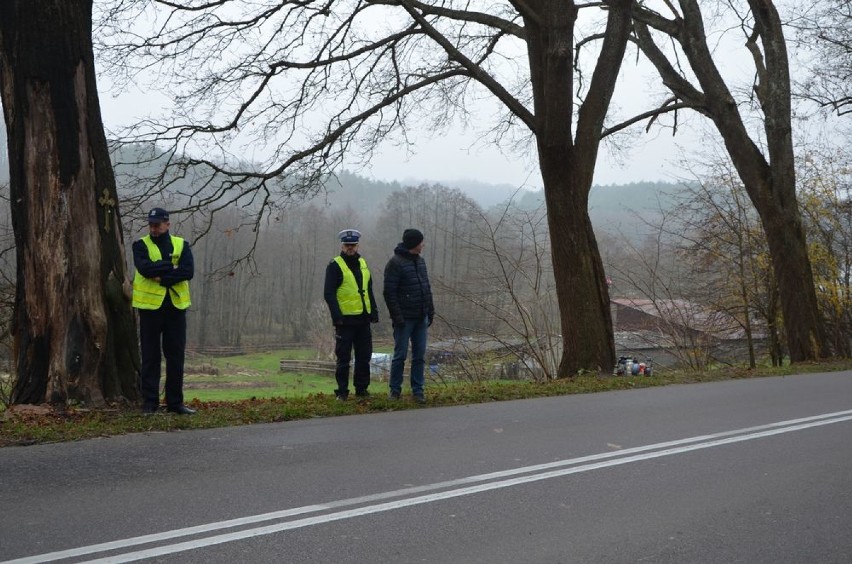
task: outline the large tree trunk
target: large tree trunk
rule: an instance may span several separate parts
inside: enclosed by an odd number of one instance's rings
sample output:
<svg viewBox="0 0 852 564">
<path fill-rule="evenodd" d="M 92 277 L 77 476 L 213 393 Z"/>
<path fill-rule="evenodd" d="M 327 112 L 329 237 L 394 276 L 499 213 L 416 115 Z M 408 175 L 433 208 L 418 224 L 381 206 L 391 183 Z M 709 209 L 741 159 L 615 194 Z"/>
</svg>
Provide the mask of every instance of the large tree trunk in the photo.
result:
<svg viewBox="0 0 852 564">
<path fill-rule="evenodd" d="M 793 363 L 830 356 L 832 352 L 820 314 L 810 259 L 796 195 L 796 177 L 792 133 L 792 120 L 789 63 L 782 23 L 773 2 L 768 0 L 749 0 L 762 41 L 766 69 L 755 90 L 764 109 L 767 144 L 771 163 L 766 179 L 770 182 L 761 184 L 758 198 L 769 203 L 768 210 L 759 210 L 768 239 L 788 338 L 788 352 Z"/>
<path fill-rule="evenodd" d="M 799 362 L 827 357 L 831 354 L 829 343 L 824 333 L 824 325 L 819 313 L 810 260 L 807 251 L 807 245 L 795 196 L 795 183 L 791 182 L 780 185 L 771 185 L 766 187 L 760 186 L 755 193 L 786 193 L 790 206 L 772 205 L 768 203 L 756 204 L 766 235 L 776 281 L 787 341 L 788 354 L 791 362 Z"/>
<path fill-rule="evenodd" d="M 13 403 L 62 403 L 73 400 L 97 406 L 116 398 L 137 399 L 136 374 L 139 364 L 134 316 L 130 304 L 130 288 L 125 265 L 121 224 L 118 216 L 117 195 L 97 95 L 91 36 L 92 0 L 3 0 L 0 4 L 0 87 L 8 136 L 11 179 L 11 207 L 17 259 L 17 287 L 14 320 L 16 382 L 12 394 Z"/>
<path fill-rule="evenodd" d="M 560 377 L 572 376 L 583 370 L 606 373 L 611 372 L 615 357 L 614 337 L 606 276 L 588 212 L 588 196 L 591 185 L 591 175 L 579 173 L 577 166 L 571 166 L 570 151 L 546 151 L 540 149 L 540 161 L 545 190 L 554 270 L 562 331 L 563 354 L 558 371 Z"/>
<path fill-rule="evenodd" d="M 525 18 L 536 121 L 536 137 L 545 195 L 562 332 L 563 354 L 558 371 L 560 377 L 572 376 L 583 370 L 610 373 L 615 361 L 614 335 L 605 273 L 588 212 L 588 202 L 603 124 L 614 90 L 630 30 L 632 0 L 613 0 L 608 2 L 609 16 L 600 55 L 589 85 L 588 92 L 577 115 L 576 136 L 572 130 L 574 106 L 574 56 L 573 35 L 578 8 L 574 3 L 560 0 L 539 0 L 529 4 L 534 12 Z M 520 10 L 525 13 L 527 3 Z"/>
</svg>

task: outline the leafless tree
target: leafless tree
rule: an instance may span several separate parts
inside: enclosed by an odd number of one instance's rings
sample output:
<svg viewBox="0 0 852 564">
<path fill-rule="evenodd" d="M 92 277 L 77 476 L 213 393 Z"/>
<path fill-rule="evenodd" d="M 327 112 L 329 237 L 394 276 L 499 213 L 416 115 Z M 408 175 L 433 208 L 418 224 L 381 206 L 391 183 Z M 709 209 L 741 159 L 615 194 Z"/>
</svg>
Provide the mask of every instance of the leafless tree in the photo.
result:
<svg viewBox="0 0 852 564">
<path fill-rule="evenodd" d="M 488 322 L 472 323 L 457 315 L 447 317 L 446 322 L 450 330 L 458 337 L 480 336 L 490 343 L 499 344 L 505 358 L 491 360 L 503 368 L 499 374 L 523 376 L 536 380 L 548 380 L 557 376 L 561 342 L 558 338 L 559 320 L 555 313 L 556 307 L 553 275 L 545 209 L 543 205 L 533 210 L 518 209 L 511 200 L 490 214 L 484 212 L 470 219 L 477 231 L 456 237 L 465 249 L 464 253 L 472 258 L 467 276 L 438 280 L 439 288 L 445 293 L 456 296 L 463 302 L 473 306 L 473 312 Z M 483 356 L 483 352 L 471 347 L 470 355 Z"/>
<path fill-rule="evenodd" d="M 111 399 L 135 399 L 138 353 L 116 190 L 100 113 L 91 40 L 92 0 L 10 0 L 0 3 L 0 89 L 9 147 L 11 211 L 16 253 L 15 311 L 12 330 L 15 340 L 15 382 L 12 403 L 64 403 L 72 400 L 98 406 Z"/>
<path fill-rule="evenodd" d="M 673 97 L 668 104 L 676 102 L 689 107 L 710 119 L 721 136 L 735 168 L 760 218 L 768 243 L 774 276 L 777 282 L 791 362 L 798 362 L 826 357 L 832 353 L 819 312 L 813 274 L 796 194 L 796 182 L 791 115 L 791 87 L 787 49 L 780 17 L 772 0 L 731 1 L 725 4 L 744 37 L 755 68 L 752 98 L 738 99 L 726 81 L 714 57 L 705 27 L 705 19 L 698 0 L 679 0 L 678 5 L 668 1 L 663 2 L 668 18 L 653 10 L 644 2 L 634 11 L 635 39 L 644 54 L 656 68 Z M 741 109 L 752 103 L 761 114 L 759 118 L 760 130 L 751 132 Z"/>
<path fill-rule="evenodd" d="M 324 301 L 320 300 L 311 304 L 307 327 L 305 331 L 306 337 L 305 342 L 310 343 L 316 352 L 316 358 L 319 360 L 333 360 L 335 347 L 334 333 L 328 312 L 328 307 Z"/>
<path fill-rule="evenodd" d="M 619 245 L 620 252 L 606 263 L 614 281 L 615 293 L 630 301 L 634 308 L 647 310 L 648 315 L 655 319 L 654 324 L 644 330 L 651 331 L 646 336 L 649 346 L 664 347 L 681 365 L 697 370 L 704 369 L 711 360 L 711 343 L 708 337 L 710 327 L 696 299 L 697 288 L 704 285 L 704 281 L 695 281 L 689 266 L 678 253 L 667 214 L 663 216 L 654 234 L 637 243 L 631 242 L 630 237 L 623 235 Z M 621 330 L 625 330 L 623 319 L 619 321 Z M 640 327 L 631 327 L 626 330 L 634 330 Z"/>
<path fill-rule="evenodd" d="M 797 55 L 802 61 L 803 76 L 796 81 L 800 95 L 815 102 L 824 108 L 828 108 L 840 115 L 848 115 L 852 110 L 852 3 L 848 0 L 817 0 L 809 2 L 795 2 L 792 7 L 795 13 L 789 24 L 796 32 L 794 37 L 798 51 Z"/>
<path fill-rule="evenodd" d="M 680 196 L 681 204 L 672 212 L 673 224 L 672 233 L 678 237 L 678 247 L 692 278 L 701 280 L 703 287 L 699 301 L 712 310 L 725 314 L 729 320 L 734 320 L 746 341 L 750 367 L 755 367 L 757 362 L 756 342 L 757 336 L 765 334 L 773 364 L 780 364 L 783 358 L 781 338 L 783 331 L 779 309 L 777 287 L 770 268 L 765 235 L 737 174 L 727 157 L 704 149 L 704 163 L 693 168 L 696 175 L 694 184 Z"/>
<path fill-rule="evenodd" d="M 476 104 L 488 98 L 504 110 L 490 132 L 497 142 L 524 146 L 534 140 L 545 190 L 550 234 L 561 243 L 552 248 L 564 348 L 559 374 L 568 377 L 581 369 L 608 370 L 614 355 L 608 296 L 603 269 L 587 208 L 599 143 L 631 27 L 632 0 L 606 0 L 596 3 L 513 0 L 477 7 L 465 2 L 429 4 L 415 0 L 330 0 L 318 3 L 226 0 L 204 3 L 157 0 L 146 2 L 117 0 L 106 4 L 98 35 L 108 44 L 103 60 L 128 81 L 153 70 L 159 90 L 172 89 L 176 109 L 169 120 L 142 121 L 131 139 L 170 142 L 168 178 L 184 178 L 196 170 L 197 184 L 184 195 L 195 205 L 221 205 L 237 201 L 250 202 L 260 210 L 290 195 L 316 193 L 328 172 L 349 159 L 367 160 L 380 141 L 390 138 L 405 144 L 416 120 L 425 120 L 439 133 L 449 122 L 469 122 Z M 585 6 L 600 26 L 596 44 L 574 42 L 578 17 Z M 257 167 L 229 167 L 235 154 L 268 157 Z M 575 80 L 582 65 L 576 54 L 592 56 L 592 75 Z M 129 22 L 150 23 L 144 31 Z"/>
<path fill-rule="evenodd" d="M 695 370 L 704 370 L 713 362 L 731 362 L 730 351 L 719 345 L 730 341 L 733 332 L 741 328 L 740 322 L 719 301 L 722 274 L 700 267 L 700 258 L 694 256 L 694 252 L 678 245 L 689 233 L 675 230 L 676 213 L 659 226 L 657 236 L 636 247 L 626 240 L 622 242 L 622 259 L 607 265 L 620 290 L 626 297 L 619 298 L 620 305 L 641 312 L 641 321 L 623 319 L 624 314 L 618 314 L 617 329 L 642 341 L 650 348 L 662 348 L 682 366 Z"/>
</svg>

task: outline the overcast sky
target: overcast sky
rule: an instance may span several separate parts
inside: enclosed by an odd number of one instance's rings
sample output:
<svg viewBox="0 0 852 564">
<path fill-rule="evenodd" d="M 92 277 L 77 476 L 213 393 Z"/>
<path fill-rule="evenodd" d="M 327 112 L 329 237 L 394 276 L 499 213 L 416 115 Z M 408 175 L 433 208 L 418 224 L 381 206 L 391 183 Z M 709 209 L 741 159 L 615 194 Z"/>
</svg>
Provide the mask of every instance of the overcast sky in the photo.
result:
<svg viewBox="0 0 852 564">
<path fill-rule="evenodd" d="M 448 183 L 457 180 L 473 180 L 490 184 L 507 184 L 538 189 L 542 184 L 534 149 L 527 157 L 502 153 L 493 143 L 478 142 L 475 134 L 457 130 L 433 140 L 426 132 L 419 133 L 412 155 L 387 143 L 367 165 L 359 167 L 353 163 L 351 169 L 363 176 L 384 181 L 425 180 Z M 684 130 L 674 138 L 667 132 L 660 131 L 644 134 L 637 128 L 636 134 L 628 143 L 630 147 L 614 158 L 605 144 L 601 145 L 594 183 L 599 185 L 628 183 L 642 181 L 674 181 L 683 173 L 678 164 L 682 150 L 680 146 L 694 145 L 694 135 Z M 102 116 L 108 129 L 127 124 L 145 113 L 147 104 L 153 113 L 157 107 L 155 96 L 137 94 L 114 97 L 107 93 L 101 93 Z"/>
<path fill-rule="evenodd" d="M 413 154 L 388 142 L 379 149 L 367 166 L 356 163 L 346 167 L 363 176 L 381 181 L 434 181 L 449 184 L 457 180 L 472 180 L 488 184 L 508 184 L 515 187 L 540 188 L 542 183 L 534 147 L 524 156 L 501 151 L 490 138 L 479 140 L 475 131 L 463 132 L 460 127 L 433 139 L 427 130 L 408 132 L 414 143 Z M 656 127 L 649 133 L 644 133 L 642 124 L 630 127 L 628 138 L 617 141 L 624 149 L 615 158 L 606 142 L 601 144 L 594 181 L 596 185 L 621 184 L 643 181 L 676 181 L 685 174 L 678 163 L 682 161 L 684 151 L 696 146 L 696 134 L 691 127 L 682 127 L 674 139 L 668 131 Z M 654 101 L 664 90 L 656 73 L 647 65 L 637 65 L 632 59 L 623 64 L 610 115 L 607 125 L 655 107 Z M 142 92 L 137 89 L 115 97 L 107 77 L 98 76 L 102 112 L 107 129 L 117 129 L 144 118 L 160 114 L 171 105 L 166 97 L 155 91 Z M 473 110 L 486 117 L 494 112 L 483 106 Z M 695 116 L 689 122 L 697 127 L 703 120 Z M 683 123 L 687 116 L 683 116 L 678 120 Z"/>
<path fill-rule="evenodd" d="M 493 184 L 510 184 L 516 186 L 541 187 L 542 183 L 534 151 L 528 158 L 502 154 L 497 148 L 492 146 L 483 147 L 476 144 L 472 136 L 457 133 L 437 140 L 418 142 L 417 155 L 409 156 L 403 151 L 390 148 L 373 160 L 370 167 L 360 174 L 382 180 L 427 179 L 446 182 L 461 179 L 470 179 Z M 607 147 L 602 146 L 596 169 L 595 185 L 622 184 L 647 180 L 675 181 L 683 172 L 679 165 L 681 150 L 679 144 L 693 144 L 692 138 L 684 134 L 673 139 L 667 132 L 638 135 L 631 143 L 632 148 L 620 155 L 621 161 L 610 154 Z"/>
<path fill-rule="evenodd" d="M 408 131 L 414 143 L 413 155 L 388 143 L 377 151 L 369 164 L 363 166 L 353 163 L 348 168 L 366 177 L 386 181 L 428 180 L 449 183 L 455 180 L 473 180 L 485 183 L 539 188 L 542 184 L 534 147 L 524 155 L 501 151 L 488 140 L 477 140 L 477 132 L 465 133 L 456 128 L 432 140 L 426 131 Z M 605 142 L 600 147 L 594 180 L 597 185 L 620 184 L 643 181 L 676 181 L 688 176 L 679 163 L 695 157 L 702 129 L 707 130 L 707 122 L 692 112 L 684 111 L 678 114 L 679 133 L 676 137 L 655 125 L 651 132 L 643 133 L 644 123 L 631 126 L 629 139 L 619 139 L 621 150 L 616 157 Z M 657 73 L 643 57 L 637 57 L 635 47 L 630 47 L 622 65 L 607 125 L 655 108 L 664 97 L 665 90 Z M 109 86 L 104 77 L 99 77 L 103 114 L 108 130 L 160 112 L 159 107 L 169 107 L 168 101 L 156 92 L 135 93 L 116 98 L 107 93 Z M 714 24 L 726 33 L 711 35 L 714 55 L 721 58 L 720 69 L 727 79 L 734 79 L 749 88 L 754 77 L 754 64 L 743 47 L 743 36 L 738 27 L 713 20 Z M 475 116 L 471 123 L 487 128 L 493 125 L 485 120 L 477 122 Z M 485 118 L 495 113 L 476 108 Z M 252 159 L 254 155 L 242 154 L 245 159 Z"/>
<path fill-rule="evenodd" d="M 489 141 L 478 141 L 475 133 L 466 133 L 456 130 L 432 140 L 426 132 L 416 133 L 413 154 L 388 144 L 380 148 L 370 163 L 360 166 L 353 163 L 348 168 L 366 177 L 386 181 L 427 180 L 448 183 L 458 180 L 473 180 L 485 183 L 540 188 L 541 180 L 534 148 L 525 156 L 502 152 Z M 597 185 L 620 184 L 642 181 L 675 181 L 687 175 L 679 163 L 695 155 L 696 147 L 700 147 L 696 130 L 708 123 L 693 114 L 689 126 L 682 128 L 674 139 L 668 131 L 658 129 L 644 134 L 641 125 L 632 127 L 632 138 L 620 142 L 624 148 L 615 158 L 606 143 L 601 144 L 594 181 Z M 160 108 L 168 106 L 168 102 L 156 92 L 133 92 L 116 97 L 108 91 L 109 85 L 104 77 L 99 77 L 102 110 L 106 127 L 113 130 L 144 117 L 160 113 Z M 653 93 L 660 91 L 659 78 L 647 68 L 641 70 L 629 56 L 622 68 L 622 73 L 613 106 L 624 116 L 653 108 Z M 743 64 L 743 75 L 750 80 L 748 59 L 731 57 L 722 68 L 732 71 Z"/>
<path fill-rule="evenodd" d="M 525 156 L 501 151 L 488 140 L 478 141 L 476 132 L 465 133 L 457 129 L 432 140 L 427 131 L 409 132 L 414 142 L 413 155 L 388 143 L 379 149 L 370 163 L 360 167 L 355 163 L 347 167 L 366 177 L 386 181 L 428 180 L 449 183 L 455 180 L 473 180 L 485 183 L 539 188 L 542 184 L 534 147 Z M 615 158 L 606 142 L 600 148 L 594 181 L 596 185 L 621 184 L 643 181 L 676 181 L 687 175 L 679 164 L 694 153 L 700 133 L 695 130 L 706 127 L 706 121 L 690 112 L 679 112 L 678 121 L 681 127 L 677 137 L 673 138 L 669 131 L 656 127 L 649 133 L 643 133 L 643 123 L 630 127 L 630 138 L 618 140 L 623 150 Z M 641 57 L 637 59 L 634 48 L 623 63 L 607 125 L 626 118 L 656 107 L 664 90 L 657 74 Z M 103 115 L 108 131 L 160 112 L 160 107 L 169 107 L 168 101 L 156 92 L 137 92 L 117 98 L 108 93 L 109 85 L 104 77 L 99 77 Z M 748 57 L 743 57 L 742 36 L 735 31 L 729 34 L 737 56 L 725 57 L 724 74 L 738 75 L 748 86 L 753 78 L 753 64 Z M 723 43 L 716 37 L 714 45 L 717 54 L 724 54 Z M 244 158 L 251 159 L 253 155 L 243 154 Z M 478 110 L 487 116 L 490 112 Z"/>
</svg>

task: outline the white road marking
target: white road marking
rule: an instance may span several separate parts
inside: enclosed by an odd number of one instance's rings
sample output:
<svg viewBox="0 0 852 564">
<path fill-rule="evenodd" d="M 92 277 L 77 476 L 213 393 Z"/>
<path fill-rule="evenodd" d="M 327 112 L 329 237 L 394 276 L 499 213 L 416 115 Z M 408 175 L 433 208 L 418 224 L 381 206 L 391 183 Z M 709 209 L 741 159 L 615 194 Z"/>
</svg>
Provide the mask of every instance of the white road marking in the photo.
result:
<svg viewBox="0 0 852 564">
<path fill-rule="evenodd" d="M 89 561 L 103 563 L 128 562 L 176 553 L 259 536 L 423 504 L 584 472 L 782 434 L 795 431 L 852 420 L 852 410 L 843 411 L 677 440 L 495 472 L 359 497 L 306 506 L 113 541 L 6 561 L 0 564 L 33 564 L 101 553 L 258 523 L 283 519 L 360 504 L 374 504 L 362 507 L 284 522 L 111 556 Z M 383 503 L 377 501 L 415 496 Z M 415 495 L 436 490 L 448 490 L 422 495 Z"/>
</svg>

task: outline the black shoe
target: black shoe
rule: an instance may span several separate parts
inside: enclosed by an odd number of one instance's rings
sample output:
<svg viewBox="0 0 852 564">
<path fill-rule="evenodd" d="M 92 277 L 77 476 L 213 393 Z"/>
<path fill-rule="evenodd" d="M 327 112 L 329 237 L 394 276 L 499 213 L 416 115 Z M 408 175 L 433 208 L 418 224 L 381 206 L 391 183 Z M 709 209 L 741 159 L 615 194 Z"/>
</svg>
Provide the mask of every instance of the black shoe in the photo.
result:
<svg viewBox="0 0 852 564">
<path fill-rule="evenodd" d="M 343 402 L 348 400 L 348 395 L 340 394 L 336 394 L 335 398 L 336 398 L 337 401 L 339 401 Z"/>
<path fill-rule="evenodd" d="M 159 408 L 155 407 L 146 406 L 142 408 L 142 414 L 145 415 L 153 415 L 157 413 Z"/>
<path fill-rule="evenodd" d="M 418 404 L 424 404 L 426 403 L 426 399 L 424 395 L 422 394 L 417 394 L 413 396 L 413 398 L 414 402 Z"/>
<path fill-rule="evenodd" d="M 400 398 L 400 392 L 392 391 L 391 391 L 388 396 L 389 401 L 390 400 L 399 400 Z"/>
<path fill-rule="evenodd" d="M 365 391 L 356 392 L 356 397 L 357 401 L 365 401 L 369 399 L 370 395 L 368 391 L 364 390 Z"/>
<path fill-rule="evenodd" d="M 179 406 L 174 408 L 168 408 L 168 411 L 174 413 L 181 415 L 194 415 L 197 411 L 184 405 Z"/>
</svg>

